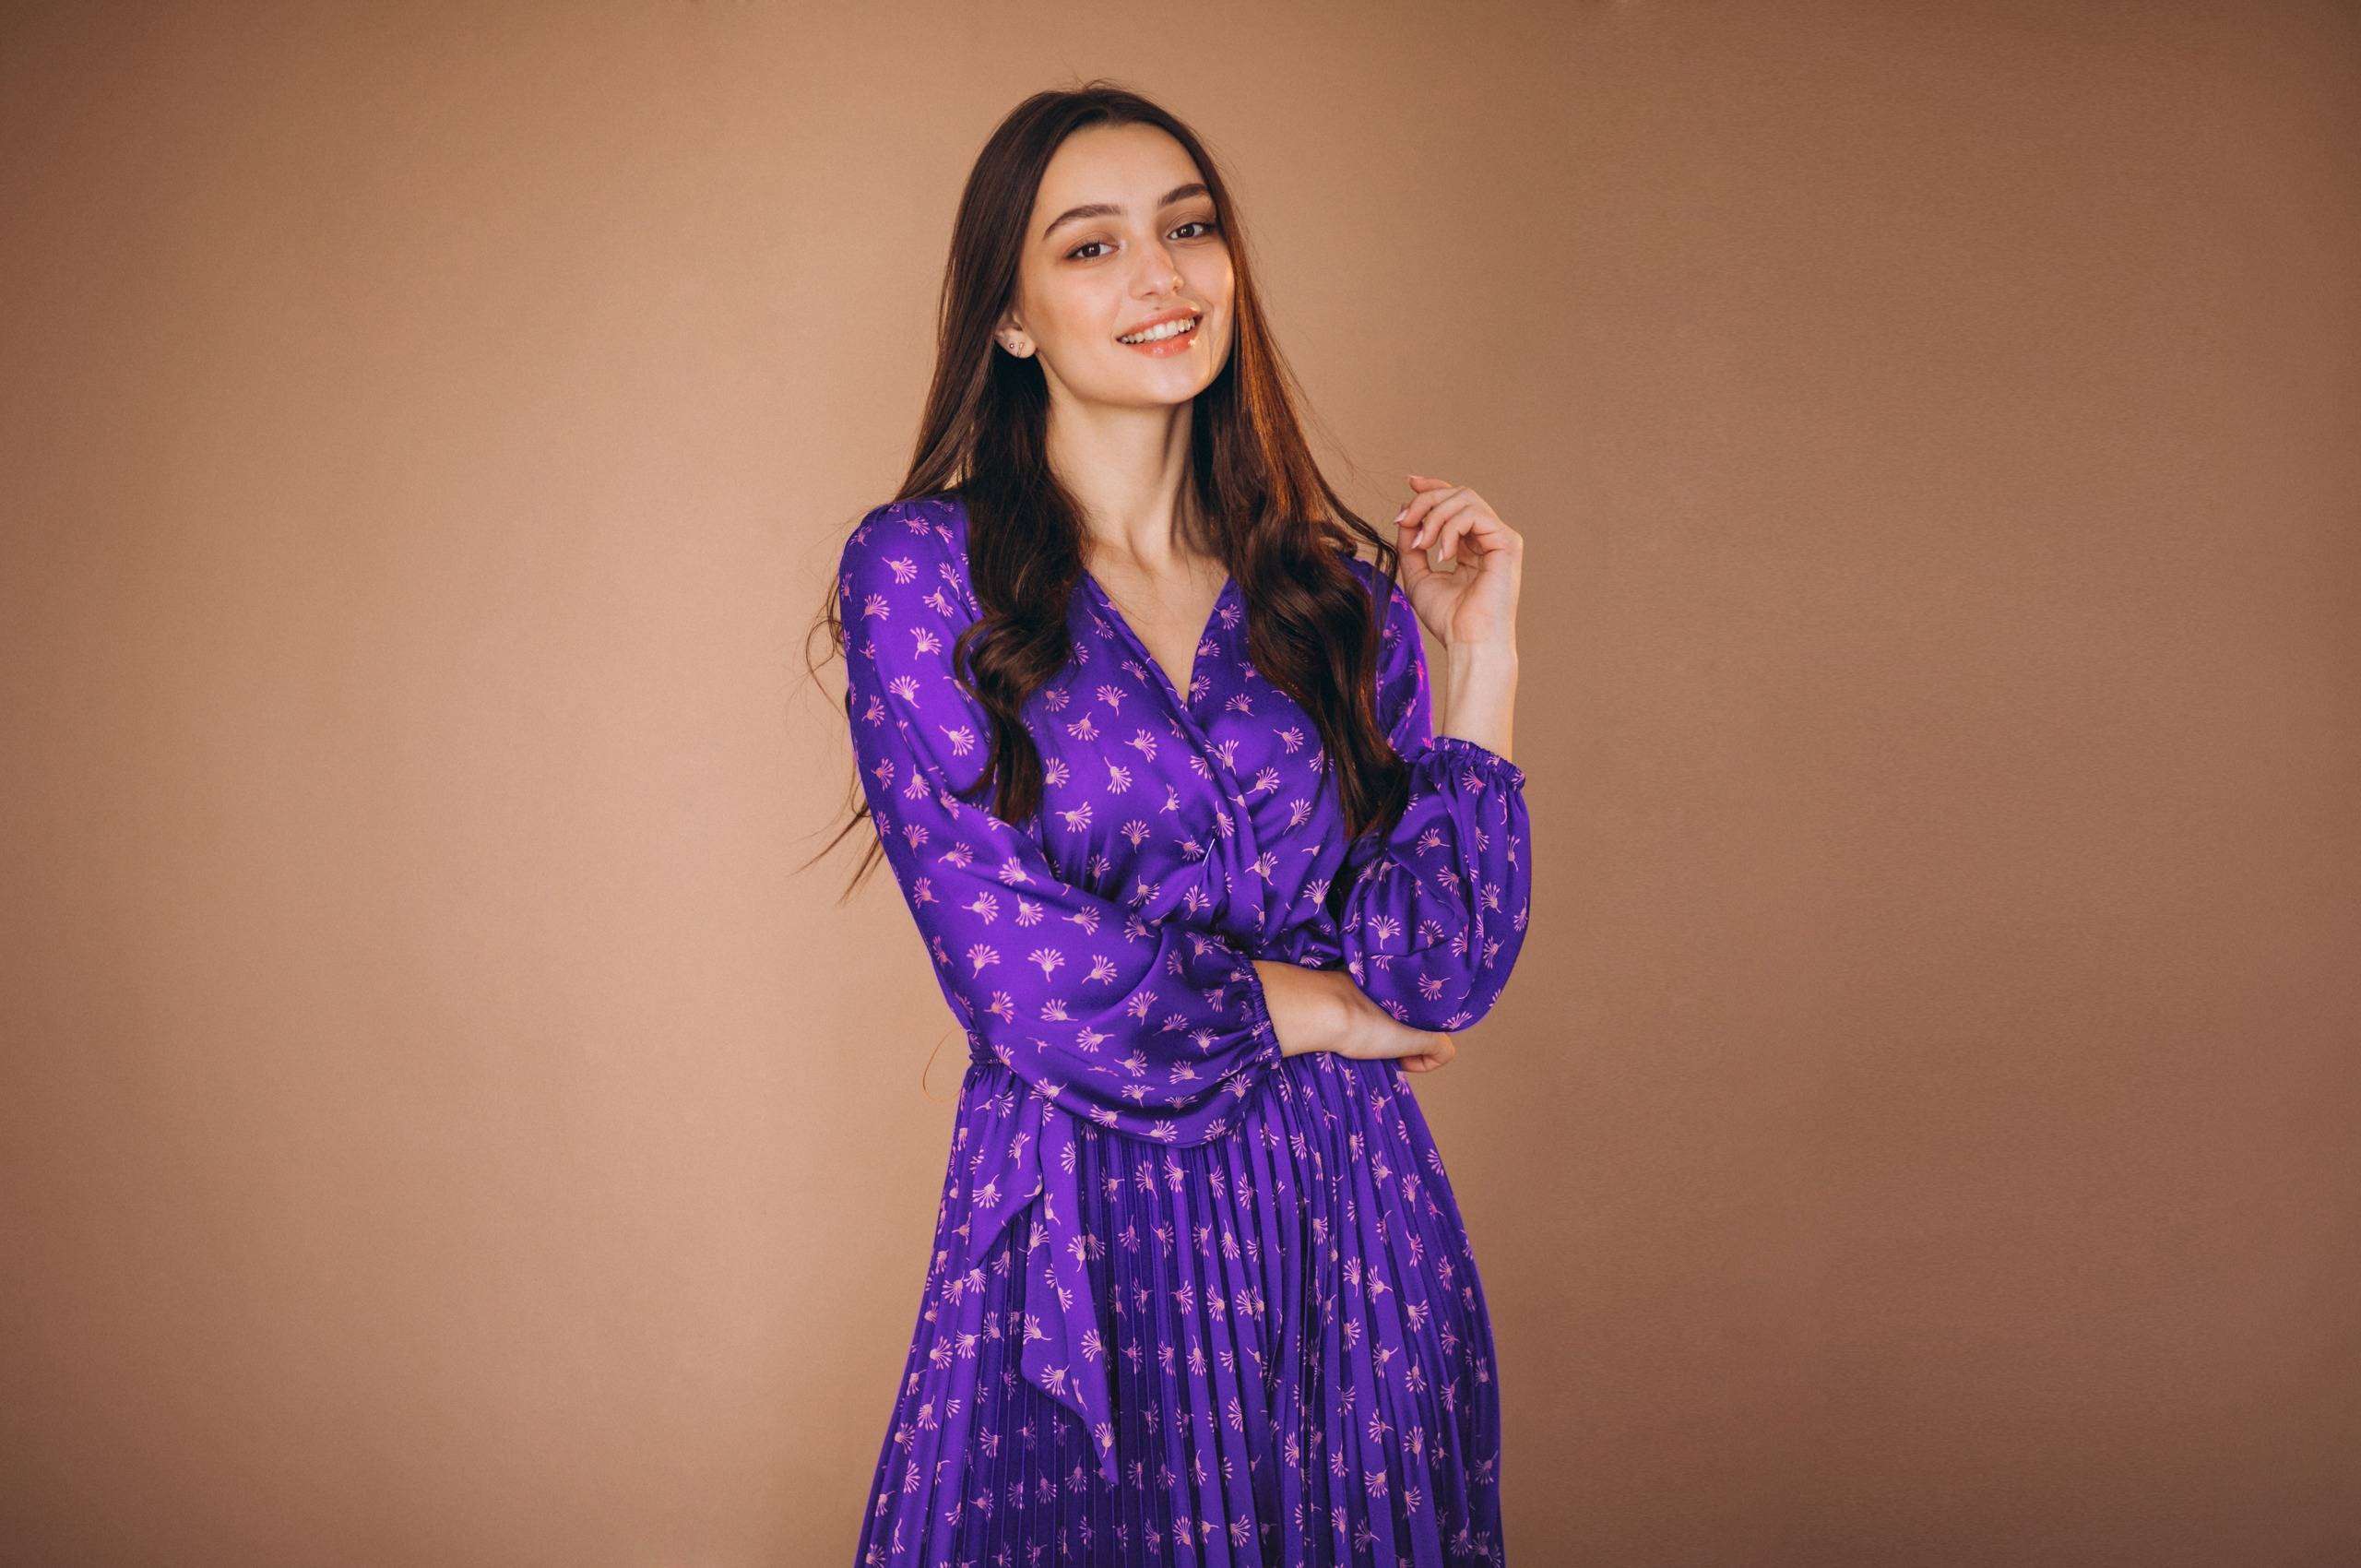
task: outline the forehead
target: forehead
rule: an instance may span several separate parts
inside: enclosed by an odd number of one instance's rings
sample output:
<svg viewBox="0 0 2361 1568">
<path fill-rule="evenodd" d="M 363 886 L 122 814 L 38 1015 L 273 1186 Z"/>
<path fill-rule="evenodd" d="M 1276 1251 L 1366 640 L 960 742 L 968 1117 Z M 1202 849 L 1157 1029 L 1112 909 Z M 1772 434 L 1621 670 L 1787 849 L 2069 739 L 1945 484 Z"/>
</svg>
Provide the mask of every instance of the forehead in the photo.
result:
<svg viewBox="0 0 2361 1568">
<path fill-rule="evenodd" d="M 1127 207 L 1136 216 L 1152 208 L 1168 189 L 1201 178 L 1195 163 L 1180 142 L 1159 127 L 1142 124 L 1090 125 L 1065 137 L 1046 165 L 1034 205 L 1035 231 L 1050 218 L 1079 204 L 1106 202 Z"/>
</svg>

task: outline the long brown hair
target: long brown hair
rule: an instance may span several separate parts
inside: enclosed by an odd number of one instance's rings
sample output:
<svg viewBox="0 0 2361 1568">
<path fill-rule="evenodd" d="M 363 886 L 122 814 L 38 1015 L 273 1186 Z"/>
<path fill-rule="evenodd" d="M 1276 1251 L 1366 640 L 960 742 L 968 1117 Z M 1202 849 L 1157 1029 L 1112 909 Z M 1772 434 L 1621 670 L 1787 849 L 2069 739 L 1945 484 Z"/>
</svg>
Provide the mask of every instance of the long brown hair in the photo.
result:
<svg viewBox="0 0 2361 1568">
<path fill-rule="evenodd" d="M 1382 620 L 1367 588 L 1347 563 L 1357 538 L 1372 545 L 1388 594 L 1397 592 L 1398 559 L 1393 544 L 1347 508 L 1314 463 L 1296 411 L 1299 391 L 1265 320 L 1240 216 L 1217 164 L 1188 125 L 1146 99 L 1100 79 L 1075 89 L 1040 91 L 1009 113 L 977 156 L 958 208 L 940 305 L 936 365 L 912 462 L 893 501 L 955 492 L 968 511 L 968 576 L 982 614 L 954 644 L 952 667 L 988 714 L 991 759 L 972 792 L 992 791 L 992 814 L 1013 825 L 1027 822 L 1040 807 L 1043 770 L 1020 708 L 1069 659 L 1067 608 L 1084 570 L 1082 510 L 1052 471 L 1047 457 L 1048 389 L 1038 362 L 998 350 L 993 333 L 1017 286 L 1021 246 L 1044 169 L 1065 137 L 1083 126 L 1143 123 L 1167 131 L 1189 152 L 1211 194 L 1233 261 L 1235 333 L 1228 362 L 1194 401 L 1182 517 L 1210 535 L 1193 542 L 1224 562 L 1247 605 L 1248 651 L 1256 671 L 1304 707 L 1323 739 L 1323 766 L 1335 771 L 1348 837 L 1392 826 L 1404 807 L 1408 770 L 1382 732 L 1372 700 Z M 821 617 L 838 658 L 846 651 L 834 580 Z M 855 777 L 850 814 L 821 855 L 870 815 Z M 875 839 L 845 889 L 848 896 L 883 853 Z"/>
</svg>

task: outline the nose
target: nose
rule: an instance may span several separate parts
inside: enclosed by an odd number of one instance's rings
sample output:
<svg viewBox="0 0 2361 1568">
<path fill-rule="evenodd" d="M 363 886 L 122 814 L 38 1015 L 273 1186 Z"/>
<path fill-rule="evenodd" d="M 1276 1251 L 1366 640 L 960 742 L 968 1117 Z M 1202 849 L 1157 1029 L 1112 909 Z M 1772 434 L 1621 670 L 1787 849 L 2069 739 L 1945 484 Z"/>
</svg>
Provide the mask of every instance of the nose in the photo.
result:
<svg viewBox="0 0 2361 1568">
<path fill-rule="evenodd" d="M 1160 293 L 1178 292 L 1181 287 L 1180 273 L 1169 249 L 1160 243 L 1139 253 L 1141 258 L 1137 291 L 1151 297 Z"/>
</svg>

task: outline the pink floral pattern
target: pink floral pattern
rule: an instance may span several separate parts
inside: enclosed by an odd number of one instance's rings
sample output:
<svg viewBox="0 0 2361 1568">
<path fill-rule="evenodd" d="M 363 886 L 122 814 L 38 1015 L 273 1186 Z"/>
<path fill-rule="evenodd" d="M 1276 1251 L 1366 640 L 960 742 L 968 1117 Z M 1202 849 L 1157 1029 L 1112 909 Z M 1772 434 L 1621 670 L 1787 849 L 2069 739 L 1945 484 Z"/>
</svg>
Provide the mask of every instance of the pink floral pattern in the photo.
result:
<svg viewBox="0 0 2361 1568">
<path fill-rule="evenodd" d="M 1376 711 L 1413 773 L 1407 809 L 1391 834 L 1349 850 L 1310 716 L 1251 665 L 1239 587 L 1226 583 L 1199 643 L 1186 691 L 1177 688 L 1087 575 L 1069 611 L 1073 657 L 1023 713 L 1046 770 L 1042 811 L 1014 826 L 958 798 L 989 762 L 989 717 L 953 676 L 951 647 L 979 612 L 967 577 L 966 507 L 951 492 L 877 507 L 852 532 L 838 562 L 852 746 L 889 864 L 971 1048 L 927 1286 L 858 1550 L 864 1568 L 910 1563 L 1499 1563 L 1498 1421 L 1489 1328 L 1465 1234 L 1435 1148 L 1399 1066 L 1316 1052 L 1283 1059 L 1252 959 L 1345 968 L 1377 1004 L 1418 1028 L 1465 1028 L 1490 1011 L 1517 960 L 1530 909 L 1524 770 L 1476 742 L 1432 733 L 1430 680 L 1415 612 L 1399 594 L 1387 602 Z M 1324 906 L 1342 878 L 1341 919 Z M 1354 560 L 1373 596 L 1383 580 Z"/>
</svg>

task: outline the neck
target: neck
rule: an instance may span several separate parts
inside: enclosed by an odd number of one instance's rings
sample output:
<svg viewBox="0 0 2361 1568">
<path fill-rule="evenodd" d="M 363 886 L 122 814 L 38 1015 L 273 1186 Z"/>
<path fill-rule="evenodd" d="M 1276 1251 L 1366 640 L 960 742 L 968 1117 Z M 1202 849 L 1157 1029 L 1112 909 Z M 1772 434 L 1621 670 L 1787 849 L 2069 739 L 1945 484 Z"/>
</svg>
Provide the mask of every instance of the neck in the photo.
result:
<svg viewBox="0 0 2361 1568">
<path fill-rule="evenodd" d="M 1053 400 L 1047 446 L 1052 468 L 1083 511 L 1086 558 L 1111 558 L 1146 576 L 1185 572 L 1211 552 L 1187 479 L 1191 404 L 1169 408 L 1062 411 Z"/>
</svg>

